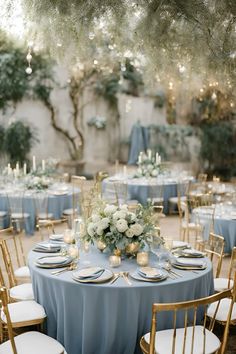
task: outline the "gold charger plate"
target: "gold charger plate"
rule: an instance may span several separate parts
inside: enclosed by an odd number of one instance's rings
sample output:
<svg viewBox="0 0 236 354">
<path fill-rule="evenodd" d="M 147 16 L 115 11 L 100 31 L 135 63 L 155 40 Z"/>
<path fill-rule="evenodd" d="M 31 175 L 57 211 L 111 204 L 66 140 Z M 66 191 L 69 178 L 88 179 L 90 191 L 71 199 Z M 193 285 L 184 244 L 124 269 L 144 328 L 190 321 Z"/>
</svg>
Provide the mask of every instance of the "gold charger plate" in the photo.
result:
<svg viewBox="0 0 236 354">
<path fill-rule="evenodd" d="M 109 281 L 114 277 L 114 273 L 111 270 L 105 269 L 101 276 L 95 279 L 80 279 L 77 277 L 73 275 L 77 273 L 73 273 L 72 275 L 72 279 L 80 283 L 99 283 L 97 284 L 105 283 Z"/>
<path fill-rule="evenodd" d="M 204 267 L 190 266 L 183 266 L 175 264 L 172 264 L 173 267 L 178 269 L 187 270 L 205 270 L 207 267 L 207 265 L 203 266 Z"/>
</svg>

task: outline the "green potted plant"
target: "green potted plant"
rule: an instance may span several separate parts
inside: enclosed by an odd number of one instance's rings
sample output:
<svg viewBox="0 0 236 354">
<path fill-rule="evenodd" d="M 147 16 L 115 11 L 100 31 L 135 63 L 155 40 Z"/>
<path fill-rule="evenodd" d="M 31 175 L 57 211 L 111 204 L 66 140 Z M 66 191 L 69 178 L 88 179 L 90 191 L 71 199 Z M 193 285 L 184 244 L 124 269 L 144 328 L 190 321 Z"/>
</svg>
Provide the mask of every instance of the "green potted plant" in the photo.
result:
<svg viewBox="0 0 236 354">
<path fill-rule="evenodd" d="M 19 162 L 21 166 L 27 160 L 27 156 L 31 149 L 34 143 L 38 141 L 36 137 L 30 126 L 20 121 L 12 122 L 5 131 L 4 142 L 4 150 L 8 155 L 12 164 Z"/>
</svg>

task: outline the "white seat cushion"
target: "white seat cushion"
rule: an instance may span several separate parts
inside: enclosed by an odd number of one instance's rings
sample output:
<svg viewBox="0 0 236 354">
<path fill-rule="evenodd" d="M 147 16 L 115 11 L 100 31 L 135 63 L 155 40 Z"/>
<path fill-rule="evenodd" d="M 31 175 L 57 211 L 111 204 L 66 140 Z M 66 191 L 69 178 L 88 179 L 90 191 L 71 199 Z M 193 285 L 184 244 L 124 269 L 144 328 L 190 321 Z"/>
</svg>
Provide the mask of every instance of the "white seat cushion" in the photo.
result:
<svg viewBox="0 0 236 354">
<path fill-rule="evenodd" d="M 216 320 L 221 321 L 227 321 L 228 311 L 229 313 L 229 308 L 231 303 L 231 299 L 226 298 L 221 300 L 216 316 Z M 209 317 L 213 317 L 217 306 L 218 302 L 215 302 L 211 304 L 208 309 L 207 314 Z M 233 307 L 231 318 L 231 320 L 236 320 L 236 302 Z"/>
<path fill-rule="evenodd" d="M 53 213 L 39 213 L 38 216 L 39 219 L 53 219 Z"/>
<path fill-rule="evenodd" d="M 233 287 L 233 281 L 231 278 L 230 283 L 229 285 L 229 280 L 226 278 L 215 278 L 214 281 L 214 289 L 216 292 L 220 292 L 225 290 L 228 289 L 228 284 L 230 289 L 231 288 Z"/>
<path fill-rule="evenodd" d="M 154 203 L 161 203 L 165 200 L 164 199 L 163 197 L 153 197 L 155 198 L 151 198 L 151 201 Z"/>
<path fill-rule="evenodd" d="M 14 273 L 15 277 L 18 278 L 30 278 L 30 271 L 28 266 L 24 266 L 22 267 L 21 267 L 15 270 Z"/>
<path fill-rule="evenodd" d="M 24 283 L 26 284 L 21 284 L 11 288 L 10 291 L 10 297 L 16 300 L 22 301 L 23 300 L 34 300 L 34 297 L 32 285 L 31 283 Z"/>
<path fill-rule="evenodd" d="M 200 230 L 202 228 L 200 224 L 197 224 L 192 222 L 188 223 L 185 221 L 182 222 L 182 227 L 185 228 L 193 229 L 196 230 L 194 229 Z"/>
<path fill-rule="evenodd" d="M 76 212 L 78 211 L 75 209 L 76 210 L 72 209 L 65 209 L 64 211 L 63 209 L 63 214 L 66 215 L 72 215 Z"/>
<path fill-rule="evenodd" d="M 19 322 L 31 321 L 45 318 L 46 314 L 44 309 L 41 305 L 34 301 L 19 301 L 21 302 L 17 302 L 8 304 L 8 308 L 11 320 L 11 321 L 13 325 Z M 6 317 L 3 311 L 1 313 L 1 318 L 4 323 L 6 323 Z"/>
<path fill-rule="evenodd" d="M 54 339 L 39 332 L 32 331 L 19 335 L 15 337 L 15 341 L 18 354 L 66 354 L 66 352 L 61 344 Z M 12 348 L 9 339 L 8 341 L 0 345 L 0 354 L 13 354 Z"/>
<path fill-rule="evenodd" d="M 170 330 L 165 330 L 156 332 L 155 343 L 155 349 L 158 354 L 171 354 L 172 352 L 173 329 L 168 329 Z M 206 347 L 205 354 L 209 354 L 214 353 L 218 350 L 221 344 L 219 339 L 213 333 L 206 329 Z M 195 326 L 195 336 L 193 354 L 203 354 L 203 338 L 204 340 L 203 331 L 203 326 Z M 179 328 L 176 332 L 176 341 L 175 354 L 182 354 L 183 352 L 184 332 L 184 328 Z M 191 354 L 192 332 L 193 327 L 188 327 L 187 333 L 186 340 L 185 354 Z M 146 342 L 150 344 L 150 332 L 144 336 Z"/>
<path fill-rule="evenodd" d="M 0 211 L 0 218 L 2 218 L 6 216 L 7 214 L 8 213 L 4 211 Z"/>
<path fill-rule="evenodd" d="M 17 219 L 15 220 L 20 219 L 21 219 L 25 218 L 23 219 L 29 218 L 29 214 L 27 213 L 12 213 L 11 215 L 12 219 Z"/>
</svg>

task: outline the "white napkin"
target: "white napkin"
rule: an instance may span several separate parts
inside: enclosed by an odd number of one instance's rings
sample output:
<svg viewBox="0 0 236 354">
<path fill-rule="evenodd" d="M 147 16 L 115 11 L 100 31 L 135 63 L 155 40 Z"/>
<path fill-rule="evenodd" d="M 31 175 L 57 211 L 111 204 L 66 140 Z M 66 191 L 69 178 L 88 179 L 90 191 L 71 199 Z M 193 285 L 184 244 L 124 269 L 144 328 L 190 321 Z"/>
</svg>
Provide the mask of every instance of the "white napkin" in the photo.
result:
<svg viewBox="0 0 236 354">
<path fill-rule="evenodd" d="M 191 257 L 191 255 L 194 256 L 204 256 L 204 253 L 194 249 L 184 249 L 182 252 L 182 254 L 190 255 Z"/>
<path fill-rule="evenodd" d="M 63 234 L 53 234 L 49 236 L 49 238 L 50 240 L 63 241 L 63 236 L 64 238 Z"/>
<path fill-rule="evenodd" d="M 95 279 L 102 275 L 102 274 L 104 271 L 104 269 L 100 267 L 88 267 L 90 268 L 85 268 L 80 270 L 73 274 L 76 277 L 82 280 L 82 279 L 86 280 L 87 279 Z"/>
<path fill-rule="evenodd" d="M 45 257 L 37 260 L 38 263 L 41 264 L 60 264 L 67 263 L 71 260 L 68 257 L 64 256 L 53 256 L 49 257 Z"/>
<path fill-rule="evenodd" d="M 159 270 L 155 268 L 149 267 L 143 267 L 138 269 L 138 273 L 142 276 L 146 278 L 151 278 L 149 279 L 155 278 L 153 279 L 157 278 L 161 278 L 163 277 L 163 273 Z"/>
<path fill-rule="evenodd" d="M 188 247 L 188 243 L 187 242 L 179 241 L 173 241 L 173 244 L 172 249 L 177 248 L 181 248 Z"/>
<path fill-rule="evenodd" d="M 206 262 L 202 260 L 198 259 L 191 259 L 181 258 L 177 258 L 175 262 L 177 265 L 193 267 L 198 267 L 200 268 L 205 266 L 206 264 Z"/>
<path fill-rule="evenodd" d="M 49 243 L 37 243 L 36 246 L 36 248 L 49 249 L 58 248 L 59 246 L 55 244 Z"/>
</svg>

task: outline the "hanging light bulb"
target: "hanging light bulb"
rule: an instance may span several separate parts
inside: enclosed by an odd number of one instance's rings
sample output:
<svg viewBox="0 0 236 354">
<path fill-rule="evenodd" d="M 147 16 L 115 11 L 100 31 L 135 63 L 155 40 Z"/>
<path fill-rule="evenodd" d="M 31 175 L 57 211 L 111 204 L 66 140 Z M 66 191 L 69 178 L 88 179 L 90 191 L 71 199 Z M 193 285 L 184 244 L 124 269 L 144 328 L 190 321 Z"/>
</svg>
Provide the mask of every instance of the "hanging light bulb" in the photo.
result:
<svg viewBox="0 0 236 354">
<path fill-rule="evenodd" d="M 28 53 L 26 57 L 27 63 L 28 61 L 28 66 L 25 71 L 29 76 L 32 72 L 31 64 L 32 56 L 31 52 L 33 43 L 31 42 L 29 42 L 28 45 Z"/>
</svg>

